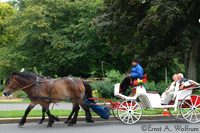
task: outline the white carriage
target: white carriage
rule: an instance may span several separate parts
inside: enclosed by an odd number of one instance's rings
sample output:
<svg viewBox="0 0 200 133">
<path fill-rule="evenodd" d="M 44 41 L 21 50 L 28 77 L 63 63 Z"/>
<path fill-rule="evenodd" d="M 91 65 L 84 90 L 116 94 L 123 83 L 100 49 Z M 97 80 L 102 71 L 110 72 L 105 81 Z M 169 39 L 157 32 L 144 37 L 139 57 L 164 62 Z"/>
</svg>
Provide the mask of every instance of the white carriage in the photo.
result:
<svg viewBox="0 0 200 133">
<path fill-rule="evenodd" d="M 117 114 L 115 116 L 124 123 L 127 124 L 133 124 L 139 121 L 142 115 L 143 110 L 145 110 L 149 107 L 152 111 L 153 110 L 157 108 L 164 108 L 168 109 L 172 117 L 176 118 L 177 119 L 184 119 L 189 122 L 192 123 L 196 123 L 200 122 L 200 96 L 195 94 L 192 94 L 193 90 L 198 89 L 200 88 L 198 87 L 194 87 L 194 86 L 187 88 L 178 91 L 176 97 L 173 101 L 170 102 L 170 105 L 162 105 L 161 102 L 161 96 L 157 93 L 159 92 L 148 92 L 143 85 L 139 85 L 132 88 L 132 95 L 130 96 L 126 96 L 120 93 L 120 84 L 115 84 L 114 91 L 114 95 L 122 100 L 122 101 L 116 109 L 117 110 Z"/>
</svg>

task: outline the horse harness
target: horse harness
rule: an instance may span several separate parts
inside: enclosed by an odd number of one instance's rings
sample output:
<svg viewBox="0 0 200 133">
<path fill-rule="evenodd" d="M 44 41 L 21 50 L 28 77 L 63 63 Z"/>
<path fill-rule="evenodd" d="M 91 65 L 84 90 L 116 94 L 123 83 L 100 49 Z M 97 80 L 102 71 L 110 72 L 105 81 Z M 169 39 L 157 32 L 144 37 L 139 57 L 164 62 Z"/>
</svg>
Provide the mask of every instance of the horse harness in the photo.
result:
<svg viewBox="0 0 200 133">
<path fill-rule="evenodd" d="M 33 98 L 44 99 L 48 99 L 48 102 L 50 105 L 51 101 L 51 100 L 55 100 L 66 101 L 68 100 L 59 99 L 55 98 L 51 98 L 52 89 L 53 83 L 57 80 L 59 79 L 51 79 L 49 89 L 49 95 L 48 97 L 44 96 L 40 96 L 39 84 L 42 83 L 48 82 L 50 81 L 46 81 L 44 82 L 40 81 L 40 77 L 37 77 L 36 80 L 36 82 L 31 84 L 24 87 L 23 88 L 21 84 L 19 84 L 13 77 L 13 81 L 20 87 L 19 90 L 22 90 L 32 86 L 35 85 L 35 92 L 34 96 L 28 96 L 24 98 Z M 68 78 L 72 83 L 74 90 L 75 98 L 78 99 L 81 97 L 79 96 L 78 98 L 76 91 L 76 85 L 81 93 L 82 93 L 82 92 L 79 86 L 75 81 L 74 79 L 70 77 L 71 78 Z M 36 95 L 38 91 L 38 96 L 36 96 Z M 41 79 L 45 79 L 47 78 L 43 78 Z M 19 89 L 17 88 L 13 90 Z M 72 101 L 73 103 L 73 100 Z"/>
<path fill-rule="evenodd" d="M 57 99 L 52 98 L 51 97 L 53 83 L 57 80 L 59 79 L 52 79 L 49 86 L 49 96 L 44 99 L 48 99 L 48 103 L 50 104 L 52 99 L 56 100 Z M 80 91 L 81 92 L 82 92 L 78 84 L 77 85 L 77 81 L 76 83 L 73 78 L 68 78 L 72 83 L 74 90 L 76 100 L 77 99 L 81 98 L 80 97 L 80 95 L 78 98 L 76 91 L 76 85 Z M 40 96 L 39 85 L 41 83 L 45 83 L 40 81 L 39 82 L 39 77 L 37 77 L 36 82 L 35 93 L 35 97 L 37 97 L 36 94 L 36 90 L 38 93 L 38 98 L 45 98 L 42 96 Z M 61 100 L 62 99 L 58 99 L 57 100 Z"/>
</svg>

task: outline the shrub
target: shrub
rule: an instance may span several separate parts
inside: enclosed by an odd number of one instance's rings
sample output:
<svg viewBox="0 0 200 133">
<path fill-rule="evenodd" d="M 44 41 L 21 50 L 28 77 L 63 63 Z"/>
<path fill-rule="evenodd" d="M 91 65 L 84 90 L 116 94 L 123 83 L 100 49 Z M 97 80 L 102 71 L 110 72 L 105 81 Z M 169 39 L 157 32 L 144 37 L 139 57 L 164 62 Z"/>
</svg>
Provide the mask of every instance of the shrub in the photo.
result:
<svg viewBox="0 0 200 133">
<path fill-rule="evenodd" d="M 108 98 L 109 99 L 114 97 L 114 85 L 115 83 L 111 81 L 94 81 L 96 82 L 92 82 L 91 85 L 91 86 L 93 90 L 97 90 L 99 97 L 106 98 Z"/>
<path fill-rule="evenodd" d="M 0 92 L 2 92 L 5 86 L 0 84 Z"/>
<path fill-rule="evenodd" d="M 106 71 L 106 76 L 107 76 L 106 80 L 109 81 L 114 82 L 118 83 L 116 82 L 121 82 L 125 76 L 125 75 L 122 74 L 118 71 L 113 69 L 109 71 Z"/>
<path fill-rule="evenodd" d="M 166 89 L 167 87 L 168 89 L 168 85 L 165 84 L 165 82 L 160 82 L 156 84 L 155 83 L 154 81 L 150 81 L 152 82 L 148 82 L 147 84 L 149 87 L 148 91 L 155 91 L 159 93 L 161 95 Z"/>
<path fill-rule="evenodd" d="M 97 90 L 98 94 L 99 95 L 95 95 L 102 98 L 106 98 L 111 99 L 109 98 L 114 98 L 114 84 L 118 83 L 116 82 L 115 82 L 112 80 L 108 81 L 99 81 L 91 82 L 91 86 L 93 90 Z M 168 86 L 168 85 L 165 84 L 165 82 L 161 82 L 156 84 L 154 83 L 156 82 L 152 81 L 147 83 L 148 87 L 148 91 L 155 91 L 159 93 L 160 95 L 165 91 Z M 126 94 L 126 95 L 130 95 L 131 91 L 130 87 L 129 89 L 128 87 Z"/>
</svg>

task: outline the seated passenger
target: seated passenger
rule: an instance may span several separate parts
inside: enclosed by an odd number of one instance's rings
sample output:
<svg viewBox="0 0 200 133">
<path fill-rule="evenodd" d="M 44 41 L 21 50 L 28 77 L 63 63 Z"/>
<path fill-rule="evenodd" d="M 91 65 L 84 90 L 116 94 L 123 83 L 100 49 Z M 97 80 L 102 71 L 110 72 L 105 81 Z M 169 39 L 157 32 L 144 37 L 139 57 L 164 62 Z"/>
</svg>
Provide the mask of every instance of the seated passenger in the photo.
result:
<svg viewBox="0 0 200 133">
<path fill-rule="evenodd" d="M 189 80 L 185 78 L 184 77 L 182 73 L 179 73 L 177 76 L 178 81 L 176 81 L 175 86 L 173 89 L 170 89 L 174 91 L 172 91 L 168 93 L 167 92 L 163 99 L 163 103 L 161 104 L 168 105 L 171 100 L 174 100 L 177 94 L 178 90 L 185 88 L 183 87 L 188 87 L 192 85 L 200 85 L 194 81 L 190 80 Z"/>
<path fill-rule="evenodd" d="M 195 81 L 184 78 L 183 78 L 178 82 L 180 83 L 180 87 L 179 88 L 181 89 L 192 86 L 198 86 L 200 85 L 196 82 Z"/>
<path fill-rule="evenodd" d="M 161 103 L 163 104 L 167 104 L 168 100 L 166 100 L 167 98 L 166 99 L 167 95 L 172 95 L 173 97 L 176 85 L 176 83 L 178 80 L 178 75 L 176 74 L 174 74 L 172 78 L 173 78 L 174 81 L 172 83 L 169 88 L 169 89 L 164 92 L 163 91 L 161 98 L 162 96 Z"/>
</svg>

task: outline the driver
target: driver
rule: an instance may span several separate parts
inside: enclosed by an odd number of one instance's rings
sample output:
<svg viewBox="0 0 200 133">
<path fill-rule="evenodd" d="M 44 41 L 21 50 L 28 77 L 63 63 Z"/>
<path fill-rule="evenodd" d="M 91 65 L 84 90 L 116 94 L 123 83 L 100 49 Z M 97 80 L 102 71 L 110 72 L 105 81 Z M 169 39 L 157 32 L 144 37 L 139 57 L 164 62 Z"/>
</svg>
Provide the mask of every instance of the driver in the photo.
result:
<svg viewBox="0 0 200 133">
<path fill-rule="evenodd" d="M 143 73 L 143 68 L 140 66 L 139 61 L 140 60 L 134 59 L 132 60 L 132 64 L 134 67 L 133 66 L 132 71 L 129 75 L 128 73 L 127 75 L 124 79 L 121 84 L 121 93 L 124 94 L 125 94 L 125 93 L 127 89 L 130 84 L 131 79 L 133 82 L 133 80 L 137 80 L 138 78 L 141 79 L 142 79 Z"/>
</svg>

